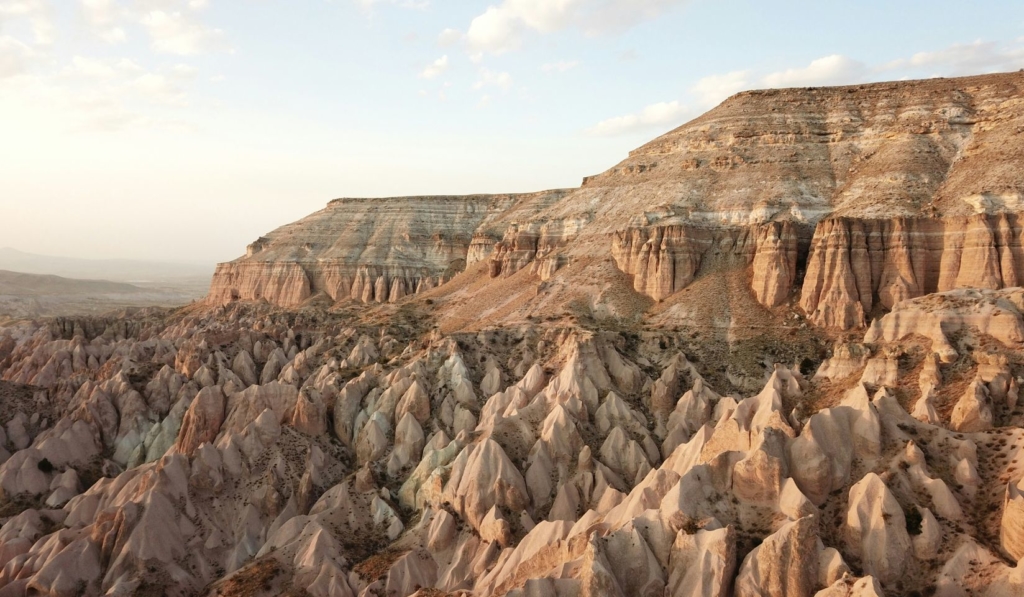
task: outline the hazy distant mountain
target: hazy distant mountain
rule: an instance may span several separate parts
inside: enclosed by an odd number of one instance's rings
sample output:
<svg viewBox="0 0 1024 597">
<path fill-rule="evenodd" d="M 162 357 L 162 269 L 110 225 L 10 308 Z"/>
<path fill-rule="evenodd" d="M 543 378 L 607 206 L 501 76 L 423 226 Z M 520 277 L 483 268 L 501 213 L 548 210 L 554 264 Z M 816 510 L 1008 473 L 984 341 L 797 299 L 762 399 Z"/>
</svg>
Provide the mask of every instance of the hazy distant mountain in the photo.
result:
<svg viewBox="0 0 1024 597">
<path fill-rule="evenodd" d="M 0 249 L 0 270 L 45 275 L 52 275 L 83 280 L 105 280 L 134 283 L 163 283 L 188 279 L 201 278 L 208 282 L 214 270 L 214 264 L 208 264 L 146 261 L 121 259 L 105 259 L 101 260 L 48 256 L 29 253 L 8 247 Z"/>
<path fill-rule="evenodd" d="M 122 282 L 76 279 L 52 275 L 33 274 L 0 270 L 0 322 L 12 319 L 65 315 L 99 314 L 127 307 L 141 307 L 156 306 L 171 307 L 184 305 L 205 295 L 200 280 L 205 283 L 207 277 L 170 279 L 158 282 L 147 282 L 139 286 Z"/>
<path fill-rule="evenodd" d="M 102 280 L 83 280 L 73 279 L 52 275 L 42 275 L 0 270 L 0 295 L 25 296 L 55 295 L 116 294 L 134 294 L 147 292 L 147 290 L 127 283 Z"/>
<path fill-rule="evenodd" d="M 0 320 L 59 315 L 74 315 L 102 313 L 125 307 L 164 306 L 183 305 L 205 296 L 214 268 L 212 264 L 162 262 L 121 259 L 98 260 L 38 255 L 11 248 L 0 248 Z"/>
</svg>

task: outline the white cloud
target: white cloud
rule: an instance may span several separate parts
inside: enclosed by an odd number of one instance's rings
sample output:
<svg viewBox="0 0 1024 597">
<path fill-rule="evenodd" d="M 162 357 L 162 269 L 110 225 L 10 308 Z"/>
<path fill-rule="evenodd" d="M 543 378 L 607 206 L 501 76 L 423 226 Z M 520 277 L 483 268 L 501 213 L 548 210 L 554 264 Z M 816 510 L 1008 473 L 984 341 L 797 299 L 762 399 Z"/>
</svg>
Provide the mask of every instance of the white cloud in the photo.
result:
<svg viewBox="0 0 1024 597">
<path fill-rule="evenodd" d="M 33 35 L 20 38 L 14 35 L 0 35 L 0 79 L 8 78 L 29 73 L 32 68 L 42 63 L 48 57 L 49 47 L 54 42 L 54 26 L 51 5 L 43 0 L 0 0 L 0 31 L 9 22 L 19 22 L 28 26 Z"/>
<path fill-rule="evenodd" d="M 117 68 L 125 72 L 143 72 L 145 69 L 133 60 L 126 58 L 122 58 L 116 62 Z"/>
<path fill-rule="evenodd" d="M 450 28 L 446 28 L 438 35 L 438 45 L 442 47 L 449 47 L 454 45 L 461 41 L 463 37 L 462 32 L 456 29 Z"/>
<path fill-rule="evenodd" d="M 955 76 L 1017 70 L 1024 67 L 1024 40 L 1018 40 L 1012 44 L 1002 44 L 978 40 L 968 44 L 954 44 L 942 50 L 916 53 L 908 59 L 895 60 L 880 67 L 883 71 L 923 68 L 935 69 L 946 75 Z"/>
<path fill-rule="evenodd" d="M 700 79 L 690 90 L 697 97 L 699 104 L 703 107 L 710 107 L 716 105 L 728 97 L 741 90 L 748 88 L 749 71 L 734 71 L 724 74 L 707 76 Z"/>
<path fill-rule="evenodd" d="M 104 132 L 120 131 L 130 128 L 168 128 L 179 130 L 190 128 L 178 112 L 189 105 L 188 90 L 199 72 L 192 66 L 181 64 L 150 71 L 129 59 L 108 59 L 74 55 L 65 65 L 54 71 L 23 77 L 5 85 L 3 94 L 32 98 L 47 105 L 47 112 L 60 116 L 63 128 L 73 131 Z"/>
<path fill-rule="evenodd" d="M 120 17 L 122 12 L 120 8 L 114 0 L 80 0 L 81 10 L 86 20 L 91 24 L 97 26 L 107 26 L 111 25 Z"/>
<path fill-rule="evenodd" d="M 187 105 L 187 99 L 182 89 L 166 75 L 146 73 L 130 82 L 130 87 L 146 98 L 153 102 L 177 105 Z"/>
<path fill-rule="evenodd" d="M 449 59 L 447 55 L 443 55 L 442 57 L 436 60 L 425 68 L 420 74 L 420 78 L 427 79 L 432 79 L 444 73 L 449 68 Z"/>
<path fill-rule="evenodd" d="M 178 64 L 161 72 L 149 72 L 130 59 L 106 60 L 76 55 L 71 60 L 68 66 L 58 73 L 57 80 L 63 83 L 75 85 L 77 89 L 85 90 L 85 96 L 95 95 L 91 103 L 96 104 L 98 98 L 138 99 L 132 95 L 139 96 L 148 101 L 162 104 L 185 105 L 187 101 L 184 86 L 194 80 L 199 70 L 187 64 Z"/>
<path fill-rule="evenodd" d="M 7 20 L 18 19 L 28 19 L 36 45 L 47 46 L 53 43 L 55 32 L 52 9 L 49 3 L 42 0 L 0 0 L 0 26 Z"/>
<path fill-rule="evenodd" d="M 13 35 L 0 35 L 0 79 L 4 79 L 2 96 L 27 105 L 46 104 L 46 113 L 54 114 L 53 125 L 71 131 L 112 131 L 142 127 L 181 130 L 190 128 L 181 110 L 189 104 L 189 89 L 199 75 L 199 70 L 188 64 L 178 63 L 154 69 L 145 68 L 133 59 L 99 58 L 73 53 L 66 60 L 51 52 L 48 46 L 53 41 L 52 0 L 0 0 L 0 27 L 17 24 L 11 31 L 29 31 L 21 40 Z M 113 43 L 126 41 L 128 31 L 140 26 L 150 35 L 152 51 L 177 54 L 194 54 L 223 46 L 223 33 L 207 26 L 200 20 L 200 11 L 207 7 L 208 0 L 73 0 L 78 10 L 78 27 L 84 26 L 101 40 Z M 144 63 L 151 57 L 140 53 L 136 59 Z"/>
<path fill-rule="evenodd" d="M 376 5 L 384 3 L 396 5 L 402 8 L 418 10 L 424 10 L 430 6 L 430 0 L 354 0 L 356 4 L 360 6 L 365 13 L 371 14 L 373 9 Z"/>
<path fill-rule="evenodd" d="M 481 68 L 479 72 L 479 79 L 473 84 L 473 89 L 478 90 L 484 89 L 485 87 L 492 86 L 498 87 L 504 91 L 508 91 L 512 86 L 513 82 L 511 75 L 507 72 L 498 72 L 485 68 Z"/>
<path fill-rule="evenodd" d="M 117 74 L 117 70 L 113 65 L 101 60 L 75 55 L 72 59 L 71 64 L 65 72 L 74 76 L 90 79 L 113 79 Z"/>
<path fill-rule="evenodd" d="M 546 73 L 559 72 L 566 72 L 576 67 L 580 64 L 579 61 L 574 60 L 572 61 L 562 61 L 551 63 L 546 63 L 541 66 L 541 70 Z"/>
<path fill-rule="evenodd" d="M 0 18 L 25 17 L 31 16 L 40 12 L 46 7 L 41 0 L 2 0 L 0 3 Z"/>
<path fill-rule="evenodd" d="M 32 61 L 35 57 L 35 51 L 29 46 L 10 36 L 0 36 L 0 79 L 12 77 L 23 74 L 27 72 Z"/>
<path fill-rule="evenodd" d="M 151 37 L 153 49 L 158 52 L 182 55 L 194 55 L 221 48 L 224 44 L 224 34 L 222 30 L 208 27 L 197 21 L 189 14 L 178 11 L 170 12 L 155 9 L 144 16 L 141 22 Z"/>
<path fill-rule="evenodd" d="M 152 48 L 157 52 L 184 55 L 192 55 L 224 48 L 224 31 L 206 25 L 200 21 L 200 13 L 209 6 L 209 0 L 78 0 L 82 17 L 85 23 L 98 38 L 110 44 L 127 42 L 127 28 L 141 25 L 150 36 Z"/>
<path fill-rule="evenodd" d="M 180 79 L 187 80 L 193 79 L 197 76 L 199 71 L 197 68 L 186 64 L 180 63 L 172 66 L 171 72 L 174 76 Z"/>
<path fill-rule="evenodd" d="M 687 0 L 504 0 L 499 6 L 492 6 L 472 20 L 466 34 L 467 41 L 472 51 L 498 54 L 519 48 L 524 34 L 529 31 L 550 33 L 570 28 L 578 29 L 589 35 L 595 35 L 626 30 L 642 21 L 650 19 L 677 5 L 683 4 Z"/>
<path fill-rule="evenodd" d="M 102 41 L 112 44 L 121 43 L 127 41 L 127 35 L 125 29 L 117 23 L 127 19 L 128 12 L 113 0 L 80 0 L 80 9 L 86 23 L 90 28 Z"/>
<path fill-rule="evenodd" d="M 98 35 L 104 42 L 111 44 L 122 43 L 127 41 L 127 35 L 124 29 L 120 27 L 115 27 L 99 32 Z"/>
<path fill-rule="evenodd" d="M 870 70 L 861 62 L 839 54 L 834 54 L 814 60 L 807 67 L 790 69 L 767 74 L 762 80 L 763 85 L 774 88 L 785 87 L 818 86 L 855 83 L 863 81 Z"/>
<path fill-rule="evenodd" d="M 677 101 L 659 103 L 648 106 L 638 113 L 621 116 L 605 120 L 586 130 L 588 134 L 598 136 L 611 136 L 625 134 L 656 128 L 663 128 L 680 124 L 691 114 L 691 110 Z"/>
<path fill-rule="evenodd" d="M 516 16 L 511 11 L 492 6 L 482 14 L 473 19 L 467 33 L 467 41 L 472 49 L 479 52 L 487 51 L 494 53 L 502 53 L 519 47 L 522 30 L 522 25 Z"/>
</svg>

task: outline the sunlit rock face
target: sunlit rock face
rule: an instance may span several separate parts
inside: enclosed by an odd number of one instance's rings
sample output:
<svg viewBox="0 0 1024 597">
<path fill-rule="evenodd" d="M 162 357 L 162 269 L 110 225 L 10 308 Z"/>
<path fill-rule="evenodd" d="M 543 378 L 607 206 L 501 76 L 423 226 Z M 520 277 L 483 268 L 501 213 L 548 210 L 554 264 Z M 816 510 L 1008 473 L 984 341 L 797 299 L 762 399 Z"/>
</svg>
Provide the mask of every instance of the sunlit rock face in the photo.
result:
<svg viewBox="0 0 1024 597">
<path fill-rule="evenodd" d="M 1024 249 L 1021 242 L 1024 231 L 1019 214 L 1000 213 L 995 215 L 980 214 L 966 217 L 864 220 L 843 218 L 826 220 L 819 225 L 814 236 L 801 297 L 801 307 L 818 325 L 846 329 L 864 326 L 867 316 L 876 306 L 888 310 L 902 300 L 964 287 L 998 289 L 1019 286 L 1024 279 Z"/>
<path fill-rule="evenodd" d="M 707 273 L 735 269 L 748 277 L 748 288 L 760 304 L 771 309 L 795 299 L 814 324 L 848 330 L 866 325 L 875 311 L 891 309 L 900 300 L 962 287 L 997 289 L 1017 286 L 1024 272 L 1019 213 L 1024 206 L 1024 173 L 1012 165 L 1024 158 L 1024 144 L 1015 130 L 1024 124 L 1021 74 L 1010 74 L 827 88 L 755 91 L 738 94 L 702 116 L 632 152 L 627 160 L 600 175 L 588 177 L 580 189 L 516 195 L 335 200 L 324 210 L 268 234 L 249 246 L 246 256 L 217 268 L 208 301 L 215 304 L 257 299 L 293 308 L 318 295 L 333 301 L 390 302 L 440 286 L 461 273 L 505 279 L 524 269 L 546 281 L 571 263 L 596 270 L 596 261 L 609 261 L 632 278 L 634 291 L 662 302 Z"/>
<path fill-rule="evenodd" d="M 749 268 L 751 272 L 751 289 L 759 302 L 769 308 L 778 306 L 788 299 L 795 283 L 801 230 L 807 228 L 787 221 L 733 228 L 711 228 L 679 225 L 675 226 L 634 228 L 615 233 L 612 244 L 612 254 L 619 269 L 634 276 L 634 290 L 657 300 L 662 300 L 690 285 L 704 268 L 726 267 Z"/>
<path fill-rule="evenodd" d="M 105 317 L 23 321 L 0 328 L 0 595 L 412 596 L 795 596 L 970 595 L 1004 597 L 1024 595 L 1024 400 L 1024 318 L 1019 211 L 1019 73 L 963 79 L 745 93 L 644 147 L 576 190 L 532 194 L 339 201 L 252 244 L 246 257 L 220 266 L 206 302 L 177 309 L 135 310 Z"/>
<path fill-rule="evenodd" d="M 337 199 L 319 212 L 270 233 L 251 244 L 243 258 L 219 265 L 207 300 L 218 305 L 235 300 L 263 299 L 280 306 L 296 306 L 319 292 L 336 301 L 349 299 L 363 303 L 393 302 L 444 283 L 473 263 L 490 259 L 497 246 L 497 270 L 512 270 L 534 259 L 538 250 L 555 242 L 532 236 L 532 244 L 523 240 L 518 243 L 533 248 L 514 249 L 517 225 L 509 220 L 522 211 L 530 215 L 566 193 L 558 191 L 531 194 L 446 197 L 409 197 L 385 199 Z M 508 256 L 509 251 L 524 251 L 518 259 Z"/>
</svg>

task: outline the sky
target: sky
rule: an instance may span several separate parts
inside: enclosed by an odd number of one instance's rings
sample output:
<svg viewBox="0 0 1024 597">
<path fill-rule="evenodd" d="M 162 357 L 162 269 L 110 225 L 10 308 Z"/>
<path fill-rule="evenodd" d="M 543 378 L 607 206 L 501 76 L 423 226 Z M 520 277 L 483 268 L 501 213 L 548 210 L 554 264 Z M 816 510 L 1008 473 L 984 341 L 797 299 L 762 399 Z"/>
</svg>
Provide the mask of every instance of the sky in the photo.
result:
<svg viewBox="0 0 1024 597">
<path fill-rule="evenodd" d="M 1023 1 L 863 0 L 858 2 L 734 0 L 9 0 L 0 0 L 0 246 L 57 256 L 215 262 L 236 259 L 258 236 L 324 207 L 331 198 L 530 191 L 579 185 L 583 177 L 611 168 L 632 149 L 706 111 L 734 92 L 754 88 L 844 84 L 897 79 L 976 74 L 1024 68 L 1024 5 Z"/>
</svg>

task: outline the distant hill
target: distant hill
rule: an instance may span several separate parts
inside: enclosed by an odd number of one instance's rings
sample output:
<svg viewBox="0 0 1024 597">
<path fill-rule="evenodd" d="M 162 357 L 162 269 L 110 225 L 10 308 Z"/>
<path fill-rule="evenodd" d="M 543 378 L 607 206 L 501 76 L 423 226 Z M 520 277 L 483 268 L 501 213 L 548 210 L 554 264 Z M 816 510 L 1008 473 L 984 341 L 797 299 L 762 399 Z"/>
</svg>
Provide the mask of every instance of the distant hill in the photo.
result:
<svg viewBox="0 0 1024 597">
<path fill-rule="evenodd" d="M 135 294 L 148 292 L 147 290 L 131 284 L 101 280 L 84 280 L 74 279 L 53 275 L 42 275 L 0 270 L 0 295 L 25 296 L 68 295 L 113 294 Z"/>
<path fill-rule="evenodd" d="M 54 275 L 17 272 L 0 269 L 0 324 L 13 319 L 94 314 L 100 314 L 130 307 L 172 307 L 184 305 L 204 296 L 209 276 L 200 276 L 162 279 L 131 284 L 124 282 L 96 279 L 78 279 Z"/>
<path fill-rule="evenodd" d="M 0 270 L 43 275 L 51 275 L 82 280 L 106 280 L 136 284 L 143 283 L 162 283 L 201 279 L 208 282 L 214 271 L 214 264 L 164 262 L 118 259 L 106 259 L 98 260 L 40 255 L 21 251 L 10 247 L 0 248 Z"/>
</svg>

